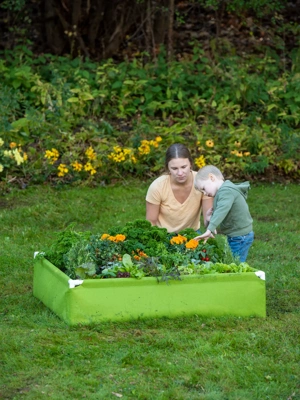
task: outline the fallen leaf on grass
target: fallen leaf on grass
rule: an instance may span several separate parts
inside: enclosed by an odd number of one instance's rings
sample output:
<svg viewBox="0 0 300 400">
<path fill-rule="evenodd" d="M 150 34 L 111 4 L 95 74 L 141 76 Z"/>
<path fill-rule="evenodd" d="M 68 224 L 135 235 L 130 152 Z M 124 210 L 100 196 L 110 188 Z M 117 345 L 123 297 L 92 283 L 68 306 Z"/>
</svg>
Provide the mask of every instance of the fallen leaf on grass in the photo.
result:
<svg viewBox="0 0 300 400">
<path fill-rule="evenodd" d="M 115 396 L 120 398 L 124 396 L 123 395 L 119 393 L 113 392 L 112 391 L 113 396 L 114 394 Z"/>
</svg>

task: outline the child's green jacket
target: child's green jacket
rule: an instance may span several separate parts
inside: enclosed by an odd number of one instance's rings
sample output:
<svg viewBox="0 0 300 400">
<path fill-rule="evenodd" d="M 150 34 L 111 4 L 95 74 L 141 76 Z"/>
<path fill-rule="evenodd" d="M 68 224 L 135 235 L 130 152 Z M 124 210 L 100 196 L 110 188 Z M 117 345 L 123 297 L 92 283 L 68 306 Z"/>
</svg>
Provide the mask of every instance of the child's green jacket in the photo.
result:
<svg viewBox="0 0 300 400">
<path fill-rule="evenodd" d="M 235 184 L 228 180 L 226 180 L 218 190 L 215 196 L 213 206 L 214 210 L 207 228 L 213 233 L 218 227 L 220 228 L 218 232 L 226 235 L 230 237 L 242 236 L 247 234 L 253 230 L 252 224 L 253 220 L 250 214 L 248 205 L 246 201 L 248 192 L 250 186 L 249 182 L 239 183 L 241 184 Z"/>
</svg>

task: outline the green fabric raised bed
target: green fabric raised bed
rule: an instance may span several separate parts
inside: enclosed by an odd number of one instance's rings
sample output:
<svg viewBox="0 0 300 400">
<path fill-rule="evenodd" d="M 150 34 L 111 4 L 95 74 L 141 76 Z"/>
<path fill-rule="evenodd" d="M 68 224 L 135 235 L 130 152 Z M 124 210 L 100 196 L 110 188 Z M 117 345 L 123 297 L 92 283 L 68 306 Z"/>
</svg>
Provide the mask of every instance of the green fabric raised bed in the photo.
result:
<svg viewBox="0 0 300 400">
<path fill-rule="evenodd" d="M 103 321 L 115 321 L 154 317 L 172 317 L 193 315 L 212 316 L 251 316 L 266 317 L 266 299 L 264 273 L 262 271 L 256 272 L 183 276 L 181 280 L 170 280 L 166 282 L 157 282 L 156 278 L 149 277 L 139 280 L 131 278 L 107 279 L 87 279 L 83 281 L 75 281 L 71 279 L 47 260 L 39 258 L 35 261 L 34 272 L 33 294 L 69 325 L 96 323 Z"/>
</svg>

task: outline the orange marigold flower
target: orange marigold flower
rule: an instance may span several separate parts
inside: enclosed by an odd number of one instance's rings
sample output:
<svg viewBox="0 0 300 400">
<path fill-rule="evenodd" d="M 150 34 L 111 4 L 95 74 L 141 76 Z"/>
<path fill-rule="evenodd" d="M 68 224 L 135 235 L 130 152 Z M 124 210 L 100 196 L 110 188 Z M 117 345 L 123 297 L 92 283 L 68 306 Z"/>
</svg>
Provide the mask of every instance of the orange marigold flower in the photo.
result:
<svg viewBox="0 0 300 400">
<path fill-rule="evenodd" d="M 190 241 L 186 243 L 185 247 L 188 249 L 195 249 L 198 245 L 198 241 L 194 239 L 191 239 Z"/>
<path fill-rule="evenodd" d="M 113 236 L 109 236 L 108 235 L 107 240 L 115 242 L 116 240 L 117 239 Z"/>
<path fill-rule="evenodd" d="M 12 141 L 9 145 L 10 148 L 12 149 L 16 147 L 17 147 L 17 143 L 13 142 Z"/>
<path fill-rule="evenodd" d="M 106 233 L 104 233 L 103 235 L 102 233 L 101 240 L 103 240 L 107 239 L 110 235 Z"/>
<path fill-rule="evenodd" d="M 175 244 L 179 245 L 185 243 L 187 240 L 187 238 L 181 235 L 177 235 L 179 236 L 173 237 L 170 241 L 170 242 L 173 246 Z"/>
<path fill-rule="evenodd" d="M 123 242 L 126 238 L 126 236 L 122 234 L 117 234 L 115 237 L 116 241 L 119 242 Z"/>
<path fill-rule="evenodd" d="M 148 255 L 142 251 L 139 251 L 139 256 L 142 257 L 148 257 Z"/>
</svg>

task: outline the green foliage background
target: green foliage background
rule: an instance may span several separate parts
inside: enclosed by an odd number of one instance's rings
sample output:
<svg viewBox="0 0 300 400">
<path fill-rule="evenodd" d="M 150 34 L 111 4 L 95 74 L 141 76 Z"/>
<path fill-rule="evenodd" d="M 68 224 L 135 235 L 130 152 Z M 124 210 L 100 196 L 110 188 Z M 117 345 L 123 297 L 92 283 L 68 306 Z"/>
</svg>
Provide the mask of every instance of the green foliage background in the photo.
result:
<svg viewBox="0 0 300 400">
<path fill-rule="evenodd" d="M 111 60 L 99 63 L 77 58 L 57 57 L 47 54 L 36 57 L 25 47 L 20 46 L 12 52 L 5 52 L 5 60 L 0 60 L 0 139 L 4 142 L 0 148 L 2 189 L 7 187 L 7 182 L 36 183 L 50 182 L 59 183 L 107 183 L 129 177 L 149 178 L 157 175 L 162 168 L 166 148 L 173 142 L 183 142 L 190 148 L 197 168 L 205 164 L 217 164 L 229 178 L 259 178 L 273 180 L 282 177 L 292 180 L 299 180 L 300 116 L 300 49 L 294 49 L 289 55 L 289 67 L 270 49 L 262 56 L 249 55 L 208 58 L 200 47 L 195 47 L 192 55 L 185 60 L 168 62 L 162 49 L 156 62 L 144 62 L 143 57 L 117 64 Z M 6 155 L 13 144 L 27 160 L 17 165 L 15 155 Z M 56 157 L 45 158 L 45 152 L 54 150 L 58 152 Z M 81 165 L 80 171 L 73 166 L 77 163 Z M 92 152 L 93 156 L 88 155 L 87 150 Z"/>
</svg>

